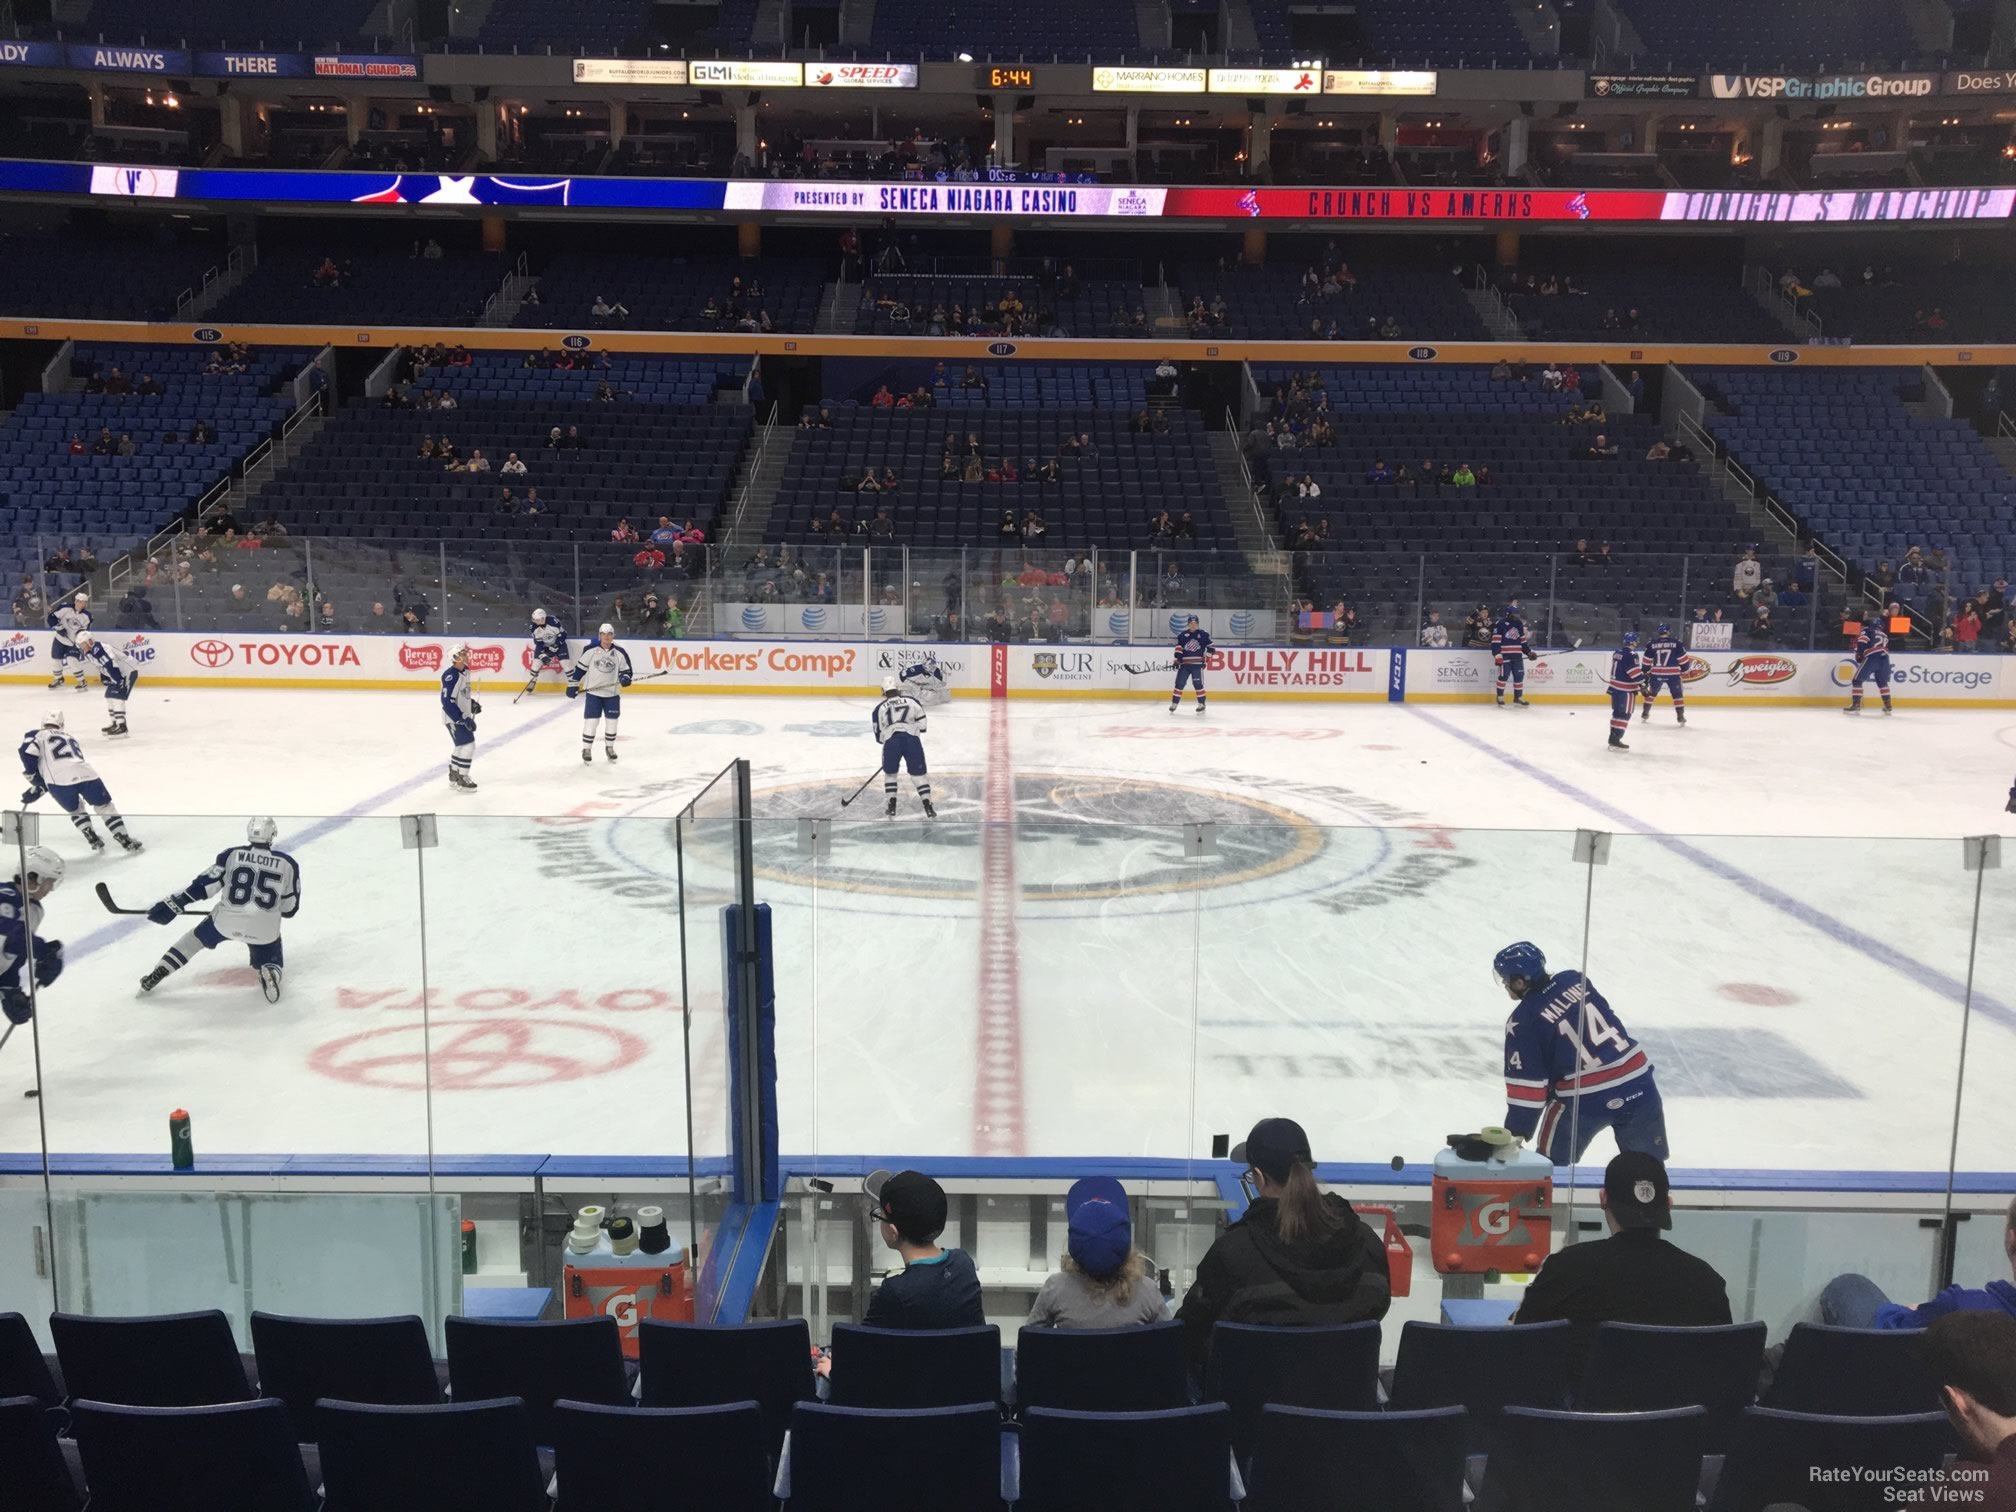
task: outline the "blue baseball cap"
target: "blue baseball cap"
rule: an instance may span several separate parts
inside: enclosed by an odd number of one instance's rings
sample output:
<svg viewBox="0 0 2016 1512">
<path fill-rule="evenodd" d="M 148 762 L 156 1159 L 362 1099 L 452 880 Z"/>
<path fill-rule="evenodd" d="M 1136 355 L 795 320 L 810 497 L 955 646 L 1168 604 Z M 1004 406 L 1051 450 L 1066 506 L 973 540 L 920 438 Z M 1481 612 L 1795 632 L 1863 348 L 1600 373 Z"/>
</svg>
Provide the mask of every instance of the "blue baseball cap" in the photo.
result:
<svg viewBox="0 0 2016 1512">
<path fill-rule="evenodd" d="M 1082 1270 L 1093 1276 L 1107 1276 L 1119 1271 L 1132 1251 L 1131 1224 L 1127 1195 L 1118 1180 L 1106 1177 L 1088 1177 L 1075 1182 L 1066 1194 L 1065 1205 L 1068 1226 L 1067 1251 Z"/>
</svg>

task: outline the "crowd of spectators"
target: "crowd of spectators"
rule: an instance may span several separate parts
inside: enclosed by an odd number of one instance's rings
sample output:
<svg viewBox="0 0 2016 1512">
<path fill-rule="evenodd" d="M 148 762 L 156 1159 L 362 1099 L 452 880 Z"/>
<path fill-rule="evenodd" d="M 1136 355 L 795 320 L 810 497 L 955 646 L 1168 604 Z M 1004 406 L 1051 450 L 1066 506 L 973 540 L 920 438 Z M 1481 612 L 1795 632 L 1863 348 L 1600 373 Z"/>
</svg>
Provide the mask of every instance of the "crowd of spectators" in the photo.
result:
<svg viewBox="0 0 2016 1512">
<path fill-rule="evenodd" d="M 1929 647 L 1964 653 L 1997 652 L 2016 655 L 2016 602 L 2006 575 L 1970 589 L 1956 580 L 1947 554 L 1942 548 L 1912 545 L 1897 563 L 1883 558 L 1863 579 L 1864 589 L 1887 608 L 1892 618 L 1913 618 L 1912 639 Z"/>
</svg>

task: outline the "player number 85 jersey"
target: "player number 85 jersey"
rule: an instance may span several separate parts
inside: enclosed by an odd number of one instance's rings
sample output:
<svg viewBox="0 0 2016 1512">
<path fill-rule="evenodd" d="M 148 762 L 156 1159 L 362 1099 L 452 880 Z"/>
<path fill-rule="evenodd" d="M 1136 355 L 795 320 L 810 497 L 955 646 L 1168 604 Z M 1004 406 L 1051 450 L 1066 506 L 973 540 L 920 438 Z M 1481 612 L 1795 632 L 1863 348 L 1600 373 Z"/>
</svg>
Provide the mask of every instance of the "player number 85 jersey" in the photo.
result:
<svg viewBox="0 0 2016 1512">
<path fill-rule="evenodd" d="M 212 866 L 193 881 L 185 893 L 190 900 L 216 895 L 218 900 L 211 911 L 211 921 L 224 937 L 247 944 L 268 944 L 280 939 L 282 919 L 294 916 L 300 901 L 300 874 L 298 865 L 290 854 L 261 846 L 245 845 L 221 851 Z"/>
</svg>

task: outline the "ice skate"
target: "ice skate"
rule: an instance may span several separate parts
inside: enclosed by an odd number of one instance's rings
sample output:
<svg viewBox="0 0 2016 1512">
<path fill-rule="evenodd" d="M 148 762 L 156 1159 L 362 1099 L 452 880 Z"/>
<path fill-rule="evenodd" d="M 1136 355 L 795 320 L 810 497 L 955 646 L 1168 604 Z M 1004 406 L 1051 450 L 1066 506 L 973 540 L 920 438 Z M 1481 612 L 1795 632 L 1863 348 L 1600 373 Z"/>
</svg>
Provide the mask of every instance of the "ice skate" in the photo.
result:
<svg viewBox="0 0 2016 1512">
<path fill-rule="evenodd" d="M 892 817 L 896 814 L 898 801 L 894 796 L 888 798 L 885 807 L 885 817 Z"/>
<path fill-rule="evenodd" d="M 281 996 L 281 969 L 273 966 L 259 966 L 258 971 L 260 983 L 265 999 L 270 1003 L 277 1003 Z"/>
<path fill-rule="evenodd" d="M 607 760 L 614 761 L 618 759 L 617 753 L 615 748 L 613 742 L 605 743 L 604 750 L 604 755 Z"/>
<path fill-rule="evenodd" d="M 164 964 L 155 967 L 140 979 L 139 990 L 143 993 L 149 993 L 170 975 L 170 968 Z"/>
<path fill-rule="evenodd" d="M 143 851 L 144 847 L 142 843 L 122 831 L 114 831 L 114 837 L 119 843 L 123 850 L 129 854 L 137 854 Z"/>
<path fill-rule="evenodd" d="M 123 720 L 116 720 L 102 729 L 101 733 L 109 738 L 125 737 L 130 733 L 128 727 Z"/>
<path fill-rule="evenodd" d="M 593 756 L 592 746 L 584 745 L 581 752 L 581 758 L 584 764 L 592 764 Z"/>
<path fill-rule="evenodd" d="M 923 811 L 927 818 L 934 819 L 937 817 L 937 812 L 931 800 L 927 798 L 921 800 Z"/>
<path fill-rule="evenodd" d="M 94 830 L 87 827 L 80 830 L 94 854 L 101 853 L 106 849 L 104 839 Z"/>
<path fill-rule="evenodd" d="M 1620 738 L 1613 736 L 1608 743 L 1608 749 L 1612 751 L 1627 751 L 1631 748 Z"/>
</svg>

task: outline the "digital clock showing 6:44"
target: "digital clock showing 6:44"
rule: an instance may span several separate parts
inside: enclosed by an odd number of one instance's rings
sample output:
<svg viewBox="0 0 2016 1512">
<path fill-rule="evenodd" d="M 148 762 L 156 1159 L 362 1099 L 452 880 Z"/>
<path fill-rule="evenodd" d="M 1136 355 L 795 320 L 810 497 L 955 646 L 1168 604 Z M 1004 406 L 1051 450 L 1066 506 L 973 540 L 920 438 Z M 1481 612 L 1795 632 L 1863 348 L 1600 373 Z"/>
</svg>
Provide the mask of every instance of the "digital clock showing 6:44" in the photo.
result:
<svg viewBox="0 0 2016 1512">
<path fill-rule="evenodd" d="M 984 66 L 976 69 L 976 88 L 993 91 L 1008 90 L 1020 90 L 1031 91 L 1035 90 L 1033 69 L 1028 67 Z"/>
</svg>

